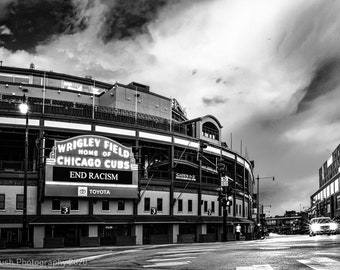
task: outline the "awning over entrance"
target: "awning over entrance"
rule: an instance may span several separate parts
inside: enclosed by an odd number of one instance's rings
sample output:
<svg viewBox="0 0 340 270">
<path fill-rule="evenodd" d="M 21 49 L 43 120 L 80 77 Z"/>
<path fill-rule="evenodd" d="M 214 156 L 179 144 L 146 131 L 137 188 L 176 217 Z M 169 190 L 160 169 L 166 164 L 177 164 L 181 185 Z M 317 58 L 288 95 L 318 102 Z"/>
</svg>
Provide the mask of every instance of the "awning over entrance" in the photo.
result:
<svg viewBox="0 0 340 270">
<path fill-rule="evenodd" d="M 36 218 L 29 222 L 29 225 L 36 225 L 57 224 L 104 224 L 103 220 L 97 217 L 93 216 L 75 215 L 71 216 L 67 215 L 44 215 Z"/>
</svg>

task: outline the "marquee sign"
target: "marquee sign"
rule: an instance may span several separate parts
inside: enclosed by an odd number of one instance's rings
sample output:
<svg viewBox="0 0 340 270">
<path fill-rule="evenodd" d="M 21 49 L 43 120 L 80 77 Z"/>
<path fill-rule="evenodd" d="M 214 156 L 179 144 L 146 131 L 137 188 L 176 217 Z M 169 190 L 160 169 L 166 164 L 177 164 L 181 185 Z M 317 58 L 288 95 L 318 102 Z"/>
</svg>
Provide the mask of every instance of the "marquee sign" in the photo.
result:
<svg viewBox="0 0 340 270">
<path fill-rule="evenodd" d="M 91 168 L 102 169 L 129 170 L 132 170 L 135 163 L 131 148 L 126 147 L 110 139 L 104 137 L 92 135 L 82 135 L 84 136 L 79 136 L 62 141 L 56 141 L 49 158 L 54 159 L 54 161 L 56 166 L 67 167 Z"/>
<path fill-rule="evenodd" d="M 131 148 L 125 146 L 115 141 L 105 137 L 93 135 L 84 135 L 71 138 L 61 141 L 56 141 L 48 159 L 46 161 L 46 182 L 45 195 L 50 196 L 75 196 L 82 197 L 83 195 L 78 193 L 79 187 L 87 186 L 89 192 L 86 197 L 115 197 L 124 194 L 128 196 L 129 191 L 121 193 L 123 188 L 127 188 L 131 190 L 131 186 L 137 190 L 137 173 L 138 167 L 135 163 L 135 160 Z M 137 196 L 137 192 L 134 191 L 133 197 Z M 95 192 L 99 190 L 103 190 L 106 192 Z M 69 190 L 64 190 L 66 186 Z"/>
</svg>

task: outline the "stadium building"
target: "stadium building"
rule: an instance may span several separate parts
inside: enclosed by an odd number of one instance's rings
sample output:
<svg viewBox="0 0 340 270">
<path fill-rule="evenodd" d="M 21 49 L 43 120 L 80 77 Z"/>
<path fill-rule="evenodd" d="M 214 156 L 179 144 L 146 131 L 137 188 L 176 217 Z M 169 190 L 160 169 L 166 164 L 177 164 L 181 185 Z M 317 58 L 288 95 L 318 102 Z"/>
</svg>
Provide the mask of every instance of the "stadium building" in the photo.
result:
<svg viewBox="0 0 340 270">
<path fill-rule="evenodd" d="M 253 229 L 252 213 L 253 197 L 253 162 L 228 147 L 221 137 L 222 125 L 212 114 L 189 120 L 184 110 L 177 101 L 150 91 L 149 86 L 133 82 L 127 85 L 117 83 L 113 84 L 98 81 L 89 76 L 83 78 L 56 72 L 36 70 L 32 63 L 29 69 L 0 66 L 0 123 L 1 127 L 0 164 L 0 247 L 13 247 L 28 244 L 34 247 L 57 247 L 170 243 L 220 241 L 223 230 L 223 211 L 220 197 L 222 186 L 228 183 L 232 190 L 232 203 L 227 212 L 228 239 L 234 239 L 235 226 L 241 223 L 243 236 L 250 237 Z M 23 103 L 28 105 L 28 113 L 22 113 L 19 109 Z"/>
</svg>

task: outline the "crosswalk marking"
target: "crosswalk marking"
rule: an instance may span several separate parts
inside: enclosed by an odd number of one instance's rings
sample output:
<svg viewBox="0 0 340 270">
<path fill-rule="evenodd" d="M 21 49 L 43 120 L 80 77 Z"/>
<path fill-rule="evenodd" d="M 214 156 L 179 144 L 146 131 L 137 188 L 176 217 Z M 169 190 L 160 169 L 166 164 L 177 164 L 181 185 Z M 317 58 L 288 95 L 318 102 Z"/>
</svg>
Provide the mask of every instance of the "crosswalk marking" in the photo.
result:
<svg viewBox="0 0 340 270">
<path fill-rule="evenodd" d="M 269 265 L 252 265 L 254 266 L 242 267 L 237 267 L 236 270 L 273 270 L 273 268 Z"/>
<path fill-rule="evenodd" d="M 166 267 L 175 266 L 186 265 L 191 263 L 191 259 L 195 259 L 199 255 L 204 254 L 208 252 L 216 250 L 216 248 L 201 248 L 183 247 L 179 247 L 181 248 L 170 249 L 162 251 L 157 252 L 155 253 L 155 257 L 145 261 L 148 263 L 152 263 L 150 264 L 143 265 L 143 268 L 147 268 Z"/>
<path fill-rule="evenodd" d="M 297 260 L 297 261 L 315 270 L 331 270 L 329 269 L 336 270 L 340 270 L 340 262 L 337 261 L 326 257 L 317 257 L 309 259 Z"/>
</svg>

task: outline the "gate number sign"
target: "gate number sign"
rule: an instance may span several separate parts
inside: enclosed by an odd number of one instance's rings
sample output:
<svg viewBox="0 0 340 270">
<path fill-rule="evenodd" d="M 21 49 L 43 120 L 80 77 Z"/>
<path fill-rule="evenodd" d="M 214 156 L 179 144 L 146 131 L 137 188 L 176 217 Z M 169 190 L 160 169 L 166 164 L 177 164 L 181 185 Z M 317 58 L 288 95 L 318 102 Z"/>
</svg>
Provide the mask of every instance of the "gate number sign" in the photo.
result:
<svg viewBox="0 0 340 270">
<path fill-rule="evenodd" d="M 152 207 L 151 210 L 151 215 L 156 215 L 157 213 L 157 208 L 156 207 Z"/>
</svg>

